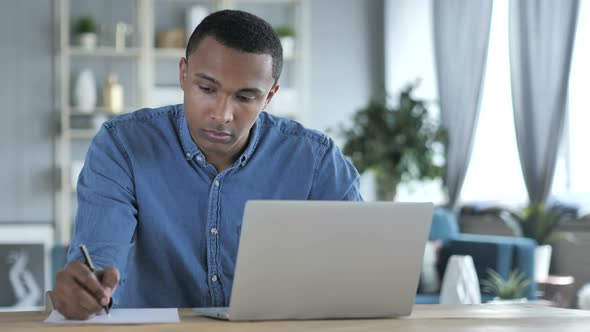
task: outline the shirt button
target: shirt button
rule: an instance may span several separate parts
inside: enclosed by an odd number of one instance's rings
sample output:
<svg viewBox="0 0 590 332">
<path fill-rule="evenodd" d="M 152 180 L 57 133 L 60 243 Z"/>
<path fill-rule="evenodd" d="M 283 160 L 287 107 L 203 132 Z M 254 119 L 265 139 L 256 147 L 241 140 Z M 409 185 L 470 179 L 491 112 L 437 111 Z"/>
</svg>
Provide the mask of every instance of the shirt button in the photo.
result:
<svg viewBox="0 0 590 332">
<path fill-rule="evenodd" d="M 190 153 L 187 152 L 185 155 L 186 159 L 189 160 L 191 159 L 191 157 Z"/>
<path fill-rule="evenodd" d="M 217 187 L 219 187 L 220 183 L 218 180 L 215 180 L 214 185 Z"/>
<path fill-rule="evenodd" d="M 202 162 L 202 160 L 203 160 L 201 156 L 197 156 L 197 158 L 196 158 L 198 162 Z"/>
<path fill-rule="evenodd" d="M 218 232 L 217 228 L 212 228 L 210 232 L 215 235 L 219 234 L 218 233 Z"/>
<path fill-rule="evenodd" d="M 217 275 L 213 275 L 211 279 L 213 282 L 216 282 L 218 279 Z"/>
</svg>

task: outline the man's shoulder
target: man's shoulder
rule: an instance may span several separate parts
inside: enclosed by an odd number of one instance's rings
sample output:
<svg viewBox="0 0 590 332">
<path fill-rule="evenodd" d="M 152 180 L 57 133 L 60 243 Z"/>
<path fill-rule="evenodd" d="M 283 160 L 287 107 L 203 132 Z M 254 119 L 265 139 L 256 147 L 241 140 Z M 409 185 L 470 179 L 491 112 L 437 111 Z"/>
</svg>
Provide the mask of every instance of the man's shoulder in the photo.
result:
<svg viewBox="0 0 590 332">
<path fill-rule="evenodd" d="M 307 128 L 297 121 L 277 116 L 264 112 L 260 113 L 260 123 L 263 130 L 272 137 L 280 137 L 281 139 L 305 141 L 310 143 L 324 146 L 328 146 L 331 140 L 327 135 L 317 130 Z"/>
<path fill-rule="evenodd" d="M 181 105 L 170 105 L 157 108 L 145 108 L 132 112 L 114 117 L 105 122 L 104 125 L 107 129 L 126 130 L 131 130 L 135 127 L 145 127 L 146 123 L 149 127 L 150 124 L 157 126 L 161 124 L 169 124 L 171 120 L 177 120 L 181 115 L 182 110 Z"/>
</svg>

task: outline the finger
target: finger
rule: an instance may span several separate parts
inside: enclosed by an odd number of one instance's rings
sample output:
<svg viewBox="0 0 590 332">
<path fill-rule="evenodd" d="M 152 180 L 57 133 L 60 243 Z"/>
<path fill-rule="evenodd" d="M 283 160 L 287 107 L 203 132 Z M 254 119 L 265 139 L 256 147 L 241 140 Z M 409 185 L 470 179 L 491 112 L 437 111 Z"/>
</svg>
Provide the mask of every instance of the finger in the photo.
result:
<svg viewBox="0 0 590 332">
<path fill-rule="evenodd" d="M 68 319 L 77 319 L 84 320 L 88 318 L 93 314 L 102 309 L 97 300 L 75 281 L 72 276 L 65 271 L 60 271 L 57 276 L 56 281 L 56 286 L 52 293 L 52 299 L 54 302 L 55 309 L 57 310 Z"/>
<path fill-rule="evenodd" d="M 97 300 L 82 287 L 75 287 L 72 291 L 74 302 L 78 304 L 82 310 L 83 313 L 88 315 L 97 313 L 101 311 L 102 307 Z"/>
<path fill-rule="evenodd" d="M 105 269 L 106 270 L 100 271 L 97 275 L 101 281 L 101 283 L 104 288 L 105 292 L 105 296 L 101 300 L 101 304 L 105 305 L 105 306 L 109 305 L 111 298 L 115 291 L 118 284 L 120 277 L 119 272 L 114 266 L 110 266 Z"/>
<path fill-rule="evenodd" d="M 85 288 L 88 292 L 92 294 L 95 299 L 101 299 L 104 295 L 104 290 L 98 279 L 95 274 L 91 272 L 89 268 L 80 262 L 76 261 L 72 261 L 66 270 L 68 271 L 76 282 L 78 284 Z"/>
<path fill-rule="evenodd" d="M 120 276 L 118 269 L 113 266 L 108 266 L 105 270 L 101 271 L 98 272 L 97 275 L 101 282 L 101 285 L 105 288 L 115 289 L 118 284 Z"/>
</svg>

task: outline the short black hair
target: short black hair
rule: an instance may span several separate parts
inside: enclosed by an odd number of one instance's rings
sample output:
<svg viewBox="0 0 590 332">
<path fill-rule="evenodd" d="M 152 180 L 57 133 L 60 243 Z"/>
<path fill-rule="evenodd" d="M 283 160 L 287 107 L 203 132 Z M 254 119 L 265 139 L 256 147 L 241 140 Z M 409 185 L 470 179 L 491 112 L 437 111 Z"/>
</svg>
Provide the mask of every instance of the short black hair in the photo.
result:
<svg viewBox="0 0 590 332">
<path fill-rule="evenodd" d="M 243 11 L 235 10 L 222 10 L 213 13 L 206 17 L 194 30 L 189 39 L 186 49 L 186 57 L 187 61 L 190 54 L 196 50 L 199 44 L 205 37 L 209 36 L 213 37 L 216 41 L 227 47 L 243 52 L 259 54 L 269 54 L 272 58 L 272 75 L 276 82 L 279 78 L 282 69 L 283 61 L 283 51 L 279 36 L 268 22 L 252 14 Z"/>
</svg>

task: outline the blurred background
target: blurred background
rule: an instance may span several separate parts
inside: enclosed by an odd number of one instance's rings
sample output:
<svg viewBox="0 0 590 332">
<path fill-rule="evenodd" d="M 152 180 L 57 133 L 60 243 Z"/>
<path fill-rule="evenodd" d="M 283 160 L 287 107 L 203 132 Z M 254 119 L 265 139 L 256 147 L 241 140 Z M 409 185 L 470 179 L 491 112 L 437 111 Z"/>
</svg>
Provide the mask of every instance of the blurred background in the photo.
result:
<svg viewBox="0 0 590 332">
<path fill-rule="evenodd" d="M 590 0 L 571 1 L 457 0 L 22 0 L 3 2 L 0 14 L 0 100 L 3 105 L 0 127 L 0 310 L 23 310 L 42 306 L 44 291 L 52 287 L 54 273 L 63 265 L 64 251 L 69 242 L 76 211 L 76 184 L 89 144 L 103 122 L 114 116 L 143 108 L 182 103 L 182 93 L 178 84 L 178 64 L 191 31 L 208 13 L 225 8 L 243 9 L 268 20 L 282 38 L 285 60 L 280 91 L 267 110 L 330 134 L 362 173 L 361 188 L 365 200 L 432 201 L 456 223 L 461 233 L 533 238 L 536 244 L 553 246 L 544 276 L 534 277 L 536 296 L 559 306 L 578 307 L 577 292 L 590 281 L 590 209 L 590 161 L 586 144 L 590 143 L 588 89 L 590 77 Z M 548 221 L 550 232 L 568 235 L 548 240 L 526 230 L 540 229 L 541 219 Z M 513 212 L 523 218 L 507 220 L 502 212 Z M 445 266 L 438 261 L 439 279 L 444 275 Z M 478 270 L 480 280 L 487 276 Z"/>
</svg>

